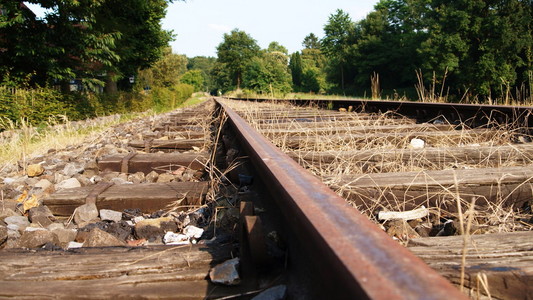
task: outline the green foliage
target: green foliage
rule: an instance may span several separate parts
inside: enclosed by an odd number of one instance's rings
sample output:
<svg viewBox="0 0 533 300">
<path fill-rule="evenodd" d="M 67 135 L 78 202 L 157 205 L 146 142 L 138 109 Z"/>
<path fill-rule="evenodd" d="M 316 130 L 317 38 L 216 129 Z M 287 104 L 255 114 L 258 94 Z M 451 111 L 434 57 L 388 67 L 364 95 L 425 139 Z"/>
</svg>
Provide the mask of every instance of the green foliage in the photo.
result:
<svg viewBox="0 0 533 300">
<path fill-rule="evenodd" d="M 154 64 L 154 66 L 145 70 L 139 71 L 137 82 L 144 88 L 147 88 L 155 86 L 167 87 L 168 88 L 178 84 L 180 76 L 185 73 L 188 61 L 185 56 L 172 53 L 172 49 L 170 47 L 166 47 L 162 58 Z"/>
<path fill-rule="evenodd" d="M 200 70 L 196 69 L 197 70 L 190 70 L 183 74 L 180 79 L 181 82 L 193 86 L 195 92 L 200 91 L 204 88 L 205 77 L 204 73 Z"/>
<path fill-rule="evenodd" d="M 381 0 L 372 12 L 359 22 L 353 23 L 348 15 L 340 9 L 330 17 L 324 28 L 325 35 L 321 42 L 321 48 L 327 59 L 326 68 L 328 80 L 345 90 L 344 86 L 360 88 L 369 88 L 371 74 L 379 74 L 382 89 L 411 90 L 417 81 L 415 71 L 419 70 L 428 83 L 451 86 L 452 98 L 459 99 L 468 96 L 480 96 L 487 99 L 497 96 L 507 98 L 515 91 L 515 97 L 531 95 L 532 51 L 533 9 L 529 0 L 484 0 L 462 1 L 426 0 Z M 309 46 L 311 38 L 306 41 L 303 46 Z"/>
<path fill-rule="evenodd" d="M 302 45 L 304 48 L 305 49 L 319 49 L 321 48 L 321 44 L 319 39 L 318 38 L 314 33 L 310 33 L 309 35 L 304 38 Z"/>
<path fill-rule="evenodd" d="M 212 88 L 214 84 L 214 80 L 212 74 L 213 69 L 216 62 L 216 58 L 212 57 L 197 56 L 197 57 L 190 58 L 187 67 L 188 70 L 199 70 L 202 72 L 202 76 L 204 80 L 204 84 L 200 90 L 208 91 Z"/>
<path fill-rule="evenodd" d="M 244 87 L 259 93 L 265 93 L 269 94 L 278 93 L 284 94 L 289 92 L 292 90 L 291 86 L 292 80 L 287 63 L 288 57 L 280 51 L 275 51 L 273 52 L 266 52 L 261 56 L 252 58 L 252 60 L 248 63 L 243 76 L 243 85 Z"/>
<path fill-rule="evenodd" d="M 349 15 L 342 10 L 338 9 L 335 14 L 332 14 L 329 18 L 328 22 L 324 27 L 325 36 L 321 41 L 321 50 L 328 59 L 330 73 L 330 77 L 335 78 L 340 84 L 343 91 L 344 89 L 346 78 L 345 74 L 347 69 L 347 63 L 349 60 L 349 51 L 350 47 L 353 42 L 355 27 Z"/>
<path fill-rule="evenodd" d="M 255 40 L 245 32 L 235 29 L 229 34 L 224 34 L 224 38 L 223 42 L 219 44 L 217 48 L 218 62 L 224 64 L 228 70 L 231 80 L 230 84 L 240 88 L 243 73 L 248 63 L 250 63 L 253 58 L 258 56 L 260 48 Z M 225 87 L 218 86 L 222 89 Z M 220 71 L 218 68 L 216 72 Z"/>
<path fill-rule="evenodd" d="M 294 85 L 296 89 L 301 86 L 302 82 L 302 75 L 303 71 L 302 60 L 301 56 L 299 52 L 296 52 L 291 55 L 289 66 L 289 67 L 291 71 L 292 79 Z"/>
<path fill-rule="evenodd" d="M 60 119 L 64 116 L 69 120 L 79 120 L 91 117 L 100 116 L 118 113 L 140 112 L 152 109 L 159 111 L 165 111 L 175 108 L 191 96 L 194 90 L 193 86 L 186 84 L 177 84 L 169 88 L 157 87 L 150 91 L 130 92 L 121 92 L 114 94 L 71 93 L 66 94 L 54 89 L 45 88 L 33 89 L 19 89 L 7 87 L 0 87 L 0 119 L 7 119 L 16 124 L 23 119 L 28 123 L 36 126 L 48 123 L 50 119 Z"/>
<path fill-rule="evenodd" d="M 81 0 L 73 1 L 51 0 L 33 0 L 29 3 L 38 4 L 50 10 L 43 20 L 35 19 L 35 15 L 24 6 L 21 1 L 3 1 L 1 5 L 4 13 L 0 17 L 0 27 L 1 31 L 0 48 L 2 52 L 0 59 L 0 72 L 4 75 L 0 84 L 17 85 L 30 76 L 29 83 L 33 86 L 46 86 L 60 83 L 64 92 L 68 92 L 68 82 L 73 79 L 81 80 L 89 88 L 103 85 L 102 73 L 108 73 L 107 83 L 114 82 L 118 79 L 136 74 L 137 70 L 149 67 L 163 55 L 163 48 L 172 38 L 171 33 L 162 29 L 160 23 L 165 14 L 168 0 L 134 0 L 125 2 L 117 0 Z"/>
<path fill-rule="evenodd" d="M 527 72 L 532 70 L 531 48 L 533 44 L 532 29 L 533 22 L 531 2 L 522 0 L 484 1 L 479 0 L 447 2 L 434 0 L 430 4 L 425 21 L 428 29 L 428 37 L 420 46 L 419 52 L 425 57 L 423 66 L 427 74 L 431 70 L 435 70 L 439 74 L 443 74 L 446 70 L 451 73 L 450 83 L 463 88 L 470 93 L 488 96 L 492 94 L 502 94 L 507 87 L 514 86 L 519 86 L 527 82 Z"/>
<path fill-rule="evenodd" d="M 274 41 L 270 43 L 267 49 L 267 52 L 271 53 L 275 52 L 279 52 L 283 54 L 288 55 L 288 51 L 287 48 L 281 45 L 277 42 Z"/>
<path fill-rule="evenodd" d="M 161 22 L 166 13 L 167 0 L 130 0 L 125 2 L 120 0 L 106 0 L 95 12 L 95 28 L 100 32 L 116 32 L 120 33 L 120 37 L 116 41 L 114 50 L 121 59 L 116 63 L 111 65 L 107 65 L 103 68 L 110 75 L 117 75 L 111 81 L 137 74 L 137 71 L 151 67 L 155 63 L 162 57 L 168 55 L 168 43 L 173 37 L 171 32 L 162 29 Z M 167 86 L 174 83 L 165 82 Z"/>
</svg>

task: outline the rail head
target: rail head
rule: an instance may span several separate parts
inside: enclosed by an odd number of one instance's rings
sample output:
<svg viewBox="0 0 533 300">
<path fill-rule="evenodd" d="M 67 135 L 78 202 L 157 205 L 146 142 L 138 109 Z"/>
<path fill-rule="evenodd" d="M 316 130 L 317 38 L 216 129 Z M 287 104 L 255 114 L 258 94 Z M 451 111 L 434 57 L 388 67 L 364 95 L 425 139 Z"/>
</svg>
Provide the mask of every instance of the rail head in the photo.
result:
<svg viewBox="0 0 533 300">
<path fill-rule="evenodd" d="M 323 272 L 332 271 L 325 276 L 329 282 L 325 285 L 336 289 L 335 293 L 343 298 L 394 299 L 467 299 L 464 295 L 449 282 L 428 266 L 420 259 L 392 239 L 365 216 L 349 205 L 316 177 L 301 167 L 293 160 L 277 148 L 254 129 L 234 111 L 225 104 L 216 100 L 227 115 L 229 124 L 233 127 L 247 153 L 262 179 L 269 187 L 285 217 L 300 237 L 300 241 L 307 244 L 305 248 L 314 251 L 310 255 L 317 258 L 316 262 Z"/>
</svg>

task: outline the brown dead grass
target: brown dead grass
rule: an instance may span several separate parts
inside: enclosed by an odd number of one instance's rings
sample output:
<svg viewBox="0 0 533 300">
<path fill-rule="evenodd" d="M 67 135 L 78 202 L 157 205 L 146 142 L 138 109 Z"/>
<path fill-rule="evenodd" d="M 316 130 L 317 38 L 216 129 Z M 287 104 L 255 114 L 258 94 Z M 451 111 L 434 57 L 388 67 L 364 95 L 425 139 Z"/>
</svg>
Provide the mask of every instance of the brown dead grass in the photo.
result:
<svg viewBox="0 0 533 300">
<path fill-rule="evenodd" d="M 247 102 L 226 100 L 228 105 L 240 113 L 251 125 L 264 134 L 284 152 L 292 154 L 302 166 L 321 178 L 339 194 L 349 200 L 356 191 L 346 184 L 340 184 L 347 174 L 363 176 L 370 173 L 423 172 L 431 170 L 456 169 L 472 169 L 492 167 L 522 166 L 531 165 L 531 155 L 515 145 L 523 131 L 518 124 L 509 124 L 505 126 L 493 126 L 489 124 L 483 129 L 472 130 L 464 124 L 454 125 L 454 136 L 444 135 L 438 132 L 434 124 L 453 126 L 439 117 L 425 128 L 416 128 L 420 138 L 426 140 L 426 149 L 442 148 L 457 151 L 468 148 L 485 147 L 489 149 L 488 154 L 484 159 L 465 161 L 449 159 L 441 161 L 429 161 L 422 152 L 415 156 L 409 151 L 412 134 L 406 134 L 404 129 L 391 130 L 387 135 L 375 133 L 368 135 L 361 131 L 362 126 L 369 132 L 375 132 L 383 125 L 400 123 L 409 124 L 408 119 L 393 112 L 378 115 L 374 114 L 347 112 L 337 112 L 321 110 L 316 107 L 295 107 L 286 102 Z M 499 190 L 497 201 L 490 201 L 476 195 L 464 195 L 458 199 L 454 188 L 443 186 L 439 198 L 443 201 L 459 201 L 464 208 L 468 208 L 473 196 L 476 198 L 475 216 L 472 220 L 472 233 L 507 232 L 521 230 L 531 230 L 533 226 L 525 221 L 531 218 L 531 211 L 505 204 L 508 196 Z M 407 209 L 406 199 L 399 196 L 391 198 L 391 191 L 383 188 L 370 197 L 366 197 L 363 205 L 353 205 L 374 220 L 374 213 L 380 209 L 400 211 Z M 442 217 L 457 219 L 461 218 L 457 212 L 444 211 L 438 207 L 429 207 L 433 218 L 438 220 Z M 328 160 L 314 160 L 308 158 L 323 153 L 331 154 Z M 349 155 L 366 151 L 370 154 L 363 160 Z M 329 122 L 314 123 L 310 115 L 318 116 Z M 287 117 L 299 113 L 301 118 L 291 119 Z M 502 156 L 503 149 L 516 148 Z M 531 185 L 532 180 L 528 179 L 520 185 Z M 393 155 L 383 156 L 382 152 L 397 152 Z M 294 148 L 294 137 L 300 140 Z M 338 129 L 343 128 L 342 133 Z"/>
</svg>

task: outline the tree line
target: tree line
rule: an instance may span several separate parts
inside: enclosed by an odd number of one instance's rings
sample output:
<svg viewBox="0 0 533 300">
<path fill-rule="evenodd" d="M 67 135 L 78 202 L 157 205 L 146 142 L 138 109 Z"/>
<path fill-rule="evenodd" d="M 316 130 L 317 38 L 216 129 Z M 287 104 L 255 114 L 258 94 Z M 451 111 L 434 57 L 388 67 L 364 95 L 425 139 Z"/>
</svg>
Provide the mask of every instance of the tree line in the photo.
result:
<svg viewBox="0 0 533 300">
<path fill-rule="evenodd" d="M 324 26 L 324 35 L 321 39 L 310 33 L 303 42 L 303 50 L 289 55 L 284 47 L 274 42 L 266 49 L 260 49 L 255 40 L 244 32 L 237 29 L 224 36 L 224 40 L 217 48 L 217 59 L 212 74 L 215 88 L 224 92 L 239 88 L 265 94 L 291 92 L 337 93 L 363 96 L 373 86 L 378 93 L 387 93 L 392 97 L 407 96 L 411 98 L 443 98 L 449 101 L 492 101 L 499 99 L 506 102 L 511 98 L 519 101 L 532 100 L 533 76 L 532 32 L 533 10 L 530 0 L 462 0 L 454 1 L 432 0 L 381 0 L 363 20 L 355 21 L 344 11 L 337 10 Z"/>
<path fill-rule="evenodd" d="M 263 50 L 248 33 L 237 29 L 225 34 L 217 49 L 217 57 L 187 57 L 172 53 L 168 45 L 174 34 L 161 28 L 161 21 L 171 0 L 81 0 L 75 1 L 29 0 L 51 10 L 43 19 L 37 19 L 17 1 L 4 1 L 0 6 L 0 86 L 60 86 L 68 92 L 71 79 L 78 79 L 88 90 L 103 86 L 110 95 L 120 90 L 147 89 L 156 86 L 171 88 L 177 84 L 190 84 L 197 90 L 225 93 L 237 89 L 267 95 L 295 92 L 330 93 L 363 96 L 373 94 L 394 98 L 443 98 L 449 101 L 457 101 L 530 100 L 533 83 L 532 24 L 533 24 L 531 0 L 381 0 L 364 19 L 355 22 L 345 11 L 339 10 L 330 15 L 321 38 L 311 32 L 302 42 L 302 50 L 292 53 L 275 41 Z"/>
</svg>

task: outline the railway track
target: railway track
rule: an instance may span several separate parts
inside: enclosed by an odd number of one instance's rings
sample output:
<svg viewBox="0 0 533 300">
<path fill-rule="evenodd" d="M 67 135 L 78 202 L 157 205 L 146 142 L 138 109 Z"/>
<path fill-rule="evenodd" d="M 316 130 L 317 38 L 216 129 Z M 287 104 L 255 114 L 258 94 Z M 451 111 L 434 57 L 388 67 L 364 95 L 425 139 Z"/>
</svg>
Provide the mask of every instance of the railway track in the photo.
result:
<svg viewBox="0 0 533 300">
<path fill-rule="evenodd" d="M 56 191 L 42 200 L 59 221 L 74 224 L 66 219 L 88 207 L 123 212 L 121 222 L 82 220 L 77 216 L 77 240 L 91 241 L 98 229 L 118 235 L 111 228 L 122 226 L 131 232 L 113 247 L 85 247 L 54 251 L 40 249 L 5 249 L 1 251 L 0 297 L 41 298 L 251 298 L 263 292 L 285 294 L 289 299 L 354 298 L 391 299 L 446 299 L 485 294 L 504 299 L 526 299 L 531 296 L 533 240 L 531 220 L 532 145 L 528 143 L 530 119 L 527 109 L 502 110 L 433 105 L 409 107 L 373 102 L 319 102 L 297 106 L 282 102 L 260 101 L 252 102 L 216 99 L 196 108 L 175 112 L 162 121 L 152 122 L 148 131 L 124 133 L 123 154 L 97 155 L 97 167 L 91 181 L 83 187 Z M 234 261 L 239 258 L 240 279 L 233 279 L 234 285 L 216 283 L 216 265 Z M 183 234 L 191 223 L 204 230 L 202 237 L 186 237 L 180 245 L 161 245 L 168 232 Z M 425 213 L 413 219 L 387 220 L 379 215 L 421 210 Z M 451 283 L 460 284 L 461 259 L 464 253 L 466 260 L 464 285 L 469 289 L 463 294 Z M 464 246 L 463 238 L 453 234 L 467 225 L 477 234 Z M 320 109 L 327 106 L 335 110 Z"/>
</svg>

